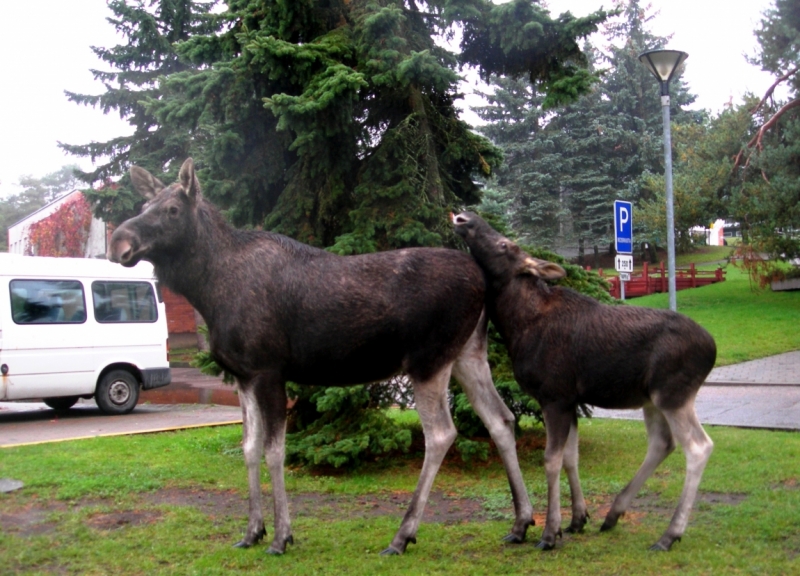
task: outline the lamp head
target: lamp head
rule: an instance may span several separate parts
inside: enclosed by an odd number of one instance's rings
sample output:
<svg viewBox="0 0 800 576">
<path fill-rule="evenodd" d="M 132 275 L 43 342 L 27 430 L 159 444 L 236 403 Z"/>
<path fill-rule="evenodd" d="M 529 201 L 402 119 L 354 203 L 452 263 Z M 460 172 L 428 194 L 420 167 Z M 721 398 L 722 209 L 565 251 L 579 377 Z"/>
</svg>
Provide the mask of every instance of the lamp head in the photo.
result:
<svg viewBox="0 0 800 576">
<path fill-rule="evenodd" d="M 656 78 L 659 82 L 661 87 L 661 93 L 664 97 L 669 94 L 668 87 L 670 81 L 682 63 L 688 58 L 688 53 L 675 50 L 662 50 L 660 49 L 647 51 L 639 55 L 639 59 Z"/>
</svg>

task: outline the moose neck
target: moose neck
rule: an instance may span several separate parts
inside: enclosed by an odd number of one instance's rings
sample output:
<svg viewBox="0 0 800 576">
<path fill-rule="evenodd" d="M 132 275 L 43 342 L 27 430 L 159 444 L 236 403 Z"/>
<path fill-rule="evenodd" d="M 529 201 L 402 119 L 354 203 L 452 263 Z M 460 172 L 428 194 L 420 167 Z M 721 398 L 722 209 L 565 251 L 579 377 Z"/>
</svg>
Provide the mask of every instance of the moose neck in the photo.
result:
<svg viewBox="0 0 800 576">
<path fill-rule="evenodd" d="M 508 344 L 509 335 L 519 332 L 513 329 L 519 325 L 533 326 L 539 322 L 549 307 L 548 302 L 553 296 L 552 290 L 546 283 L 531 276 L 517 276 L 501 282 L 496 280 L 488 282 L 487 298 L 490 317 Z M 518 306 L 519 301 L 527 302 L 525 307 Z"/>
<path fill-rule="evenodd" d="M 213 207 L 203 204 L 198 208 L 194 237 L 188 240 L 182 249 L 161 253 L 153 262 L 157 278 L 172 291 L 185 297 L 196 310 L 208 321 L 213 314 L 213 308 L 210 303 L 219 285 L 225 282 L 225 263 L 229 258 L 234 241 L 235 231 Z"/>
</svg>

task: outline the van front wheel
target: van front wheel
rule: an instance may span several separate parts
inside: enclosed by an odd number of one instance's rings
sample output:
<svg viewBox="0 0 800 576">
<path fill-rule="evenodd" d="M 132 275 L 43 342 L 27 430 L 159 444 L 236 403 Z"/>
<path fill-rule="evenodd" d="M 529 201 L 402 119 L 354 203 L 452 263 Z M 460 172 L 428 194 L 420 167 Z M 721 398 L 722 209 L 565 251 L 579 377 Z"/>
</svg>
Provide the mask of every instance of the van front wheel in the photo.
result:
<svg viewBox="0 0 800 576">
<path fill-rule="evenodd" d="M 139 384 L 135 377 L 130 373 L 124 370 L 115 370 L 110 372 L 103 377 L 96 390 L 95 400 L 102 411 L 107 414 L 117 415 L 130 413 L 137 404 L 139 395 Z"/>
</svg>

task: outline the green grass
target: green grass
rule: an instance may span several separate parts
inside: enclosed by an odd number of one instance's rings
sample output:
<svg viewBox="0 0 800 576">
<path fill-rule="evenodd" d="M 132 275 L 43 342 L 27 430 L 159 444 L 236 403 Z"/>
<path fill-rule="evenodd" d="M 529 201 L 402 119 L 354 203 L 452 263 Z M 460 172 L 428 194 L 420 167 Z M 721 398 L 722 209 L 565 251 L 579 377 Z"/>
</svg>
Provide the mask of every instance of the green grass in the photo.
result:
<svg viewBox="0 0 800 576">
<path fill-rule="evenodd" d="M 694 262 L 699 270 L 713 270 L 721 265 L 726 270 L 726 281 L 695 289 L 677 291 L 678 311 L 694 319 L 714 336 L 718 347 L 717 366 L 728 365 L 800 349 L 800 291 L 773 292 L 769 289 L 759 289 L 742 269 L 724 261 L 734 250 L 728 246 L 716 247 L 707 245 L 692 253 L 676 256 L 677 267 L 685 267 Z M 648 296 L 628 299 L 627 303 L 631 305 L 665 309 L 669 308 L 667 292 Z"/>
<path fill-rule="evenodd" d="M 542 553 L 534 548 L 542 526 L 531 527 L 526 545 L 504 545 L 499 541 L 511 525 L 509 519 L 482 521 L 469 517 L 453 524 L 422 522 L 417 541 L 403 557 L 382 558 L 377 554 L 391 539 L 403 513 L 372 517 L 345 509 L 313 508 L 292 518 L 295 543 L 284 557 L 268 557 L 265 544 L 245 551 L 231 548 L 245 526 L 244 514 L 217 513 L 212 517 L 192 505 L 152 504 L 153 496 L 172 489 L 246 497 L 246 477 L 240 451 L 241 427 L 208 428 L 172 433 L 96 439 L 5 449 L 0 453 L 0 476 L 25 481 L 23 490 L 0 496 L 0 524 L 26 511 L 44 510 L 26 536 L 5 524 L 0 536 L 0 573 L 7 574 L 427 574 L 667 574 L 787 574 L 796 571 L 800 546 L 796 511 L 800 509 L 800 434 L 710 427 L 716 447 L 701 485 L 702 499 L 695 507 L 687 533 L 669 554 L 646 551 L 665 529 L 682 486 L 684 465 L 680 450 L 668 458 L 640 494 L 646 506 L 633 509 L 612 532 L 600 534 L 601 511 L 632 476 L 646 450 L 645 432 L 640 422 L 588 420 L 581 423 L 582 478 L 592 518 L 585 534 L 565 536 L 554 552 Z M 414 489 L 421 462 L 419 453 L 363 466 L 356 472 L 323 475 L 296 468 L 286 471 L 289 494 L 312 493 L 370 503 L 397 493 L 405 503 Z M 476 499 L 491 518 L 509 512 L 511 507 L 504 471 L 496 461 L 469 465 L 448 458 L 433 488 L 449 495 Z M 537 513 L 543 512 L 545 488 L 541 449 L 520 449 L 520 458 Z M 122 513 L 145 515 L 146 522 L 103 526 L 100 520 Z M 542 429 L 534 429 L 520 443 L 522 447 L 541 441 Z M 565 506 L 568 494 L 565 480 L 562 484 Z M 264 471 L 264 490 L 270 486 Z"/>
<path fill-rule="evenodd" d="M 743 270 L 729 265 L 726 269 L 726 281 L 699 288 L 678 291 L 676 295 L 678 311 L 694 319 L 714 336 L 718 349 L 717 365 L 722 366 L 800 349 L 800 291 L 772 292 L 769 288 L 759 291 Z M 668 309 L 668 293 L 662 293 L 628 300 L 631 305 Z"/>
</svg>

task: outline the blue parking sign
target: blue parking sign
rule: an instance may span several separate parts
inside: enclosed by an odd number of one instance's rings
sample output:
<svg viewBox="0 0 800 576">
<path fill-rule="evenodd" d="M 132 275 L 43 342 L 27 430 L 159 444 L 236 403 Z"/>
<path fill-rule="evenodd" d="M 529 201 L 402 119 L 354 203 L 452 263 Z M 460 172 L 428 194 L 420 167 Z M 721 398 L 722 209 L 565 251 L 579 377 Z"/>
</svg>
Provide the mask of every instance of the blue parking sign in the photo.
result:
<svg viewBox="0 0 800 576">
<path fill-rule="evenodd" d="M 633 234 L 632 215 L 632 203 L 627 201 L 615 200 L 614 207 L 615 248 L 617 253 L 626 254 L 631 254 L 633 250 L 633 245 L 632 238 Z"/>
</svg>

